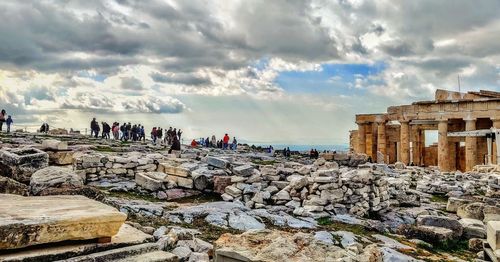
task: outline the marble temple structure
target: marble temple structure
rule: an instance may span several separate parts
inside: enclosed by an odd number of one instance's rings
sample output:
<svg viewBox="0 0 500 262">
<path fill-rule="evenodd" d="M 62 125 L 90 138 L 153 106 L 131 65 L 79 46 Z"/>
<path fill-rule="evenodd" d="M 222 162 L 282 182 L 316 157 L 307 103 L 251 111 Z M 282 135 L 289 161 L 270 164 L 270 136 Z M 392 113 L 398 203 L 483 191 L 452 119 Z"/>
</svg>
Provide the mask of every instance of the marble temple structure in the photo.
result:
<svg viewBox="0 0 500 262">
<path fill-rule="evenodd" d="M 498 150 L 498 142 L 494 143 L 495 139 L 495 134 L 500 128 L 500 92 L 489 91 L 469 92 L 465 93 L 443 90 L 436 90 L 434 101 L 423 101 L 415 102 L 409 105 L 392 106 L 387 109 L 387 113 L 377 114 L 362 114 L 356 115 L 356 122 L 359 128 L 350 132 L 350 146 L 352 151 L 366 154 L 375 162 L 392 163 L 401 162 L 407 165 L 412 164 L 422 166 L 438 166 L 441 171 L 452 171 L 456 170 L 469 171 L 476 165 L 485 164 L 500 164 Z M 438 142 L 426 146 L 425 139 L 427 130 L 437 130 Z"/>
</svg>

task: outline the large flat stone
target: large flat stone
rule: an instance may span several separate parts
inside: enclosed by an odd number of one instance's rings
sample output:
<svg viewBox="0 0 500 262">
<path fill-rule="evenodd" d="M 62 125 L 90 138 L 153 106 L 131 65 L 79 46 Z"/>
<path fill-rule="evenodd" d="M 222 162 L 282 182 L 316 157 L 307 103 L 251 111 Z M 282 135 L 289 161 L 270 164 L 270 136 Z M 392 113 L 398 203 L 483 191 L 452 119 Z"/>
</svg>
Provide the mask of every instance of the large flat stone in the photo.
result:
<svg viewBox="0 0 500 262">
<path fill-rule="evenodd" d="M 126 219 L 126 215 L 118 211 L 114 208 L 82 196 L 59 196 L 25 197 L 7 194 L 0 194 L 0 249 L 14 249 L 41 244 L 57 242 L 69 240 L 84 240 L 109 237 L 116 235 L 121 226 Z"/>
<path fill-rule="evenodd" d="M 68 150 L 68 145 L 66 141 L 62 141 L 51 139 L 47 139 L 42 141 L 42 148 L 45 150 L 53 150 L 57 151 Z"/>
<path fill-rule="evenodd" d="M 86 242 L 82 243 L 70 242 L 63 242 L 56 245 L 36 247 L 25 249 L 8 250 L 8 253 L 4 253 L 0 254 L 0 261 L 4 262 L 25 261 L 50 261 L 66 259 L 77 256 L 81 256 L 127 246 L 143 244 L 144 243 L 154 241 L 153 237 L 127 224 L 123 224 L 117 234 L 111 238 L 111 242 L 105 243 L 90 243 Z"/>
<path fill-rule="evenodd" d="M 145 189 L 152 191 L 156 191 L 162 189 L 163 187 L 163 182 L 167 180 L 163 180 L 167 175 L 163 173 L 157 172 L 149 172 L 145 173 L 137 173 L 135 176 L 135 183 Z"/>
</svg>

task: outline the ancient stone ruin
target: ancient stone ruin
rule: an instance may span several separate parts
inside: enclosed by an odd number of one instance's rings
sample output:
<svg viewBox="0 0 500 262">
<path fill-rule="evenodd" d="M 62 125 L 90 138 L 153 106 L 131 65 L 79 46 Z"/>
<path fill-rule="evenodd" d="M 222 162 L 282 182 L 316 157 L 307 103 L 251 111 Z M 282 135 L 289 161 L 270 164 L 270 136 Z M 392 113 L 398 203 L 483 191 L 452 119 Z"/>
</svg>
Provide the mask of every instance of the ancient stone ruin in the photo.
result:
<svg viewBox="0 0 500 262">
<path fill-rule="evenodd" d="M 179 152 L 170 155 L 164 146 L 147 143 L 123 143 L 119 141 L 95 139 L 64 132 L 60 135 L 20 133 L 0 134 L 0 261 L 319 261 L 497 261 L 500 256 L 500 168 L 493 160 L 491 165 L 476 165 L 468 171 L 443 171 L 434 166 L 417 166 L 398 161 L 385 150 L 383 160 L 389 155 L 389 163 L 372 163 L 374 148 L 366 154 L 354 152 L 324 152 L 315 160 L 306 153 L 295 152 L 290 158 L 242 145 L 236 151 L 186 146 Z M 393 141 L 386 148 L 399 147 L 390 134 L 385 141 Z"/>
</svg>

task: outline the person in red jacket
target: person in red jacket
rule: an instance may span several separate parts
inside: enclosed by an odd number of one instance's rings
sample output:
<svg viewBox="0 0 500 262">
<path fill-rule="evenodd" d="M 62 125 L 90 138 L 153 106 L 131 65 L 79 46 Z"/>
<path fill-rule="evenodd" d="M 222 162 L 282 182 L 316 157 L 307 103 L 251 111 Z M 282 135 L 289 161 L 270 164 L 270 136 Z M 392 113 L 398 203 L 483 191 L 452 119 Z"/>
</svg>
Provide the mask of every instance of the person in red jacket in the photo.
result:
<svg viewBox="0 0 500 262">
<path fill-rule="evenodd" d="M 224 150 L 228 148 L 228 146 L 230 138 L 227 133 L 226 133 L 224 137 L 223 138 L 223 148 Z"/>
<path fill-rule="evenodd" d="M 198 144 L 194 138 L 191 143 L 191 147 L 193 147 L 194 148 L 198 146 Z"/>
</svg>

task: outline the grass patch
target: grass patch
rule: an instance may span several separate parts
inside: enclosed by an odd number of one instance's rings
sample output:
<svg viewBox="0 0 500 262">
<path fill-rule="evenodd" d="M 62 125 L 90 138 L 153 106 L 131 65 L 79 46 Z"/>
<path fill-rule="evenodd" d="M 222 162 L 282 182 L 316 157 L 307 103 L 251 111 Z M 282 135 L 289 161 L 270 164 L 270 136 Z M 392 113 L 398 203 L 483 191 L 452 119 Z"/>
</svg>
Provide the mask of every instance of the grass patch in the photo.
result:
<svg viewBox="0 0 500 262">
<path fill-rule="evenodd" d="M 447 196 L 443 194 L 433 194 L 431 198 L 430 199 L 431 202 L 443 203 L 447 203 L 448 201 L 448 196 Z"/>
<path fill-rule="evenodd" d="M 338 231 L 340 230 L 345 231 L 349 231 L 357 235 L 359 235 L 370 236 L 375 234 L 379 234 L 379 232 L 373 231 L 368 229 L 361 225 L 348 224 L 332 220 L 330 218 L 326 217 L 327 218 L 320 218 L 316 220 L 320 228 L 329 231 Z"/>
<path fill-rule="evenodd" d="M 273 165 L 277 162 L 274 160 L 252 160 L 252 163 L 259 165 Z"/>
</svg>

